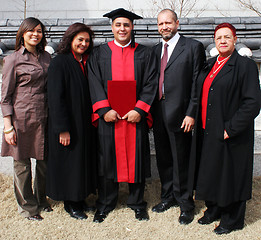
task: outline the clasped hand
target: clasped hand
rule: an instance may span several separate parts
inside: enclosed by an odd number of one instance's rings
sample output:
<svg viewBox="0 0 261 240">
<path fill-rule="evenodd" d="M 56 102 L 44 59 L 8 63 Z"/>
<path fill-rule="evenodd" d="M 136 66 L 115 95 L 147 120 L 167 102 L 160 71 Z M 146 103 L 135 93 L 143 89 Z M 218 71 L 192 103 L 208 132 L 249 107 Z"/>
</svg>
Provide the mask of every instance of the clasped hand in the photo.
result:
<svg viewBox="0 0 261 240">
<path fill-rule="evenodd" d="M 136 122 L 140 122 L 141 118 L 141 116 L 137 111 L 133 110 L 130 111 L 121 118 L 121 117 L 115 110 L 111 109 L 111 110 L 106 113 L 105 113 L 103 117 L 106 122 L 116 122 L 121 119 L 123 120 L 127 120 L 127 122 L 136 123 Z"/>
</svg>

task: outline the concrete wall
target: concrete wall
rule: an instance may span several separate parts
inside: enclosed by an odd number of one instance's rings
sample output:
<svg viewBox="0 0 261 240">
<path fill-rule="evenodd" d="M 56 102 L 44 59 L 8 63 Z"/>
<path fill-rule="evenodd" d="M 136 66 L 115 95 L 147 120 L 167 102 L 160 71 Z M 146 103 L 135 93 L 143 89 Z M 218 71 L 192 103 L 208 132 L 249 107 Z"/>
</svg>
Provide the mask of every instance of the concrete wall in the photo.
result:
<svg viewBox="0 0 261 240">
<path fill-rule="evenodd" d="M 100 17 L 105 13 L 113 9 L 121 7 L 134 11 L 144 17 L 155 17 L 160 9 L 163 7 L 169 7 L 171 6 L 165 2 L 180 2 L 177 0 L 43 0 L 26 0 L 27 4 L 27 17 L 32 16 L 42 18 L 96 18 Z M 195 1 L 196 3 L 193 8 L 193 10 L 187 15 L 182 14 L 182 17 L 194 17 L 198 16 L 203 17 L 220 17 L 227 16 L 225 17 L 242 16 L 257 16 L 257 14 L 252 11 L 245 9 L 239 8 L 238 0 L 187 0 L 188 4 L 192 4 Z M 15 19 L 23 18 L 24 6 L 25 0 L 0 0 L 0 19 L 10 18 Z M 261 3 L 257 0 L 253 0 L 260 9 L 261 12 Z M 176 11 L 179 12 L 179 6 L 178 3 Z M 186 8 L 184 12 L 186 14 Z"/>
</svg>

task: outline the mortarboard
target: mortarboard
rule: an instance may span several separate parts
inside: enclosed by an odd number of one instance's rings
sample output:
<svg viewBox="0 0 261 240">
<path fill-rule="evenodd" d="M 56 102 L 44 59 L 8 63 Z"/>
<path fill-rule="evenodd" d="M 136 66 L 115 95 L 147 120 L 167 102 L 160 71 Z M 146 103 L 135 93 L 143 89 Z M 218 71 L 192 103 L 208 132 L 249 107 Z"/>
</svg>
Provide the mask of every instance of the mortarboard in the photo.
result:
<svg viewBox="0 0 261 240">
<path fill-rule="evenodd" d="M 103 15 L 103 17 L 107 17 L 112 19 L 113 22 L 116 18 L 120 17 L 124 17 L 129 19 L 133 22 L 134 19 L 142 19 L 142 17 L 133 13 L 122 8 L 117 8 L 119 9 L 116 9 L 110 12 Z"/>
</svg>

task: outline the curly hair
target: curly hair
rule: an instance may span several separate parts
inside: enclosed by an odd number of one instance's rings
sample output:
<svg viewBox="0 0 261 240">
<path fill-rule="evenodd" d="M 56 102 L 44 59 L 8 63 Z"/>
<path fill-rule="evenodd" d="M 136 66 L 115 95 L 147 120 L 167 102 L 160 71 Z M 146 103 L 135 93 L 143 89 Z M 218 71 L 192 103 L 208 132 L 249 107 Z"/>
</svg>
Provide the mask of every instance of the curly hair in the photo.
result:
<svg viewBox="0 0 261 240">
<path fill-rule="evenodd" d="M 20 49 L 23 44 L 24 46 L 24 39 L 23 37 L 24 33 L 30 30 L 32 30 L 37 26 L 40 24 L 42 31 L 42 36 L 43 34 L 41 41 L 36 47 L 37 51 L 39 52 L 43 52 L 47 43 L 45 33 L 45 27 L 41 21 L 40 20 L 33 17 L 31 17 L 24 19 L 24 20 L 21 24 L 16 35 L 16 42 L 15 49 L 16 51 Z"/>
<path fill-rule="evenodd" d="M 64 35 L 59 45 L 57 52 L 61 54 L 68 53 L 71 51 L 71 44 L 74 38 L 78 33 L 82 32 L 86 32 L 89 34 L 90 38 L 90 43 L 88 49 L 84 52 L 88 54 L 91 52 L 91 51 L 93 47 L 93 42 L 94 34 L 90 27 L 82 23 L 75 23 L 70 26 L 69 27 L 64 34 Z"/>
</svg>

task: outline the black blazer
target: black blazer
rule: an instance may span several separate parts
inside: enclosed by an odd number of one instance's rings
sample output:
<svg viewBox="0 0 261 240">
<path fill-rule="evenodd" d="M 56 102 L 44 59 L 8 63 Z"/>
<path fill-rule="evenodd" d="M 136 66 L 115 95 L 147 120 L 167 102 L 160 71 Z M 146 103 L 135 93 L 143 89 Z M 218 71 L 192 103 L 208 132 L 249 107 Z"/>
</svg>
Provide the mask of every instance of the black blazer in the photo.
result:
<svg viewBox="0 0 261 240">
<path fill-rule="evenodd" d="M 169 129 L 176 131 L 180 131 L 180 127 L 185 116 L 190 116 L 195 118 L 197 105 L 196 86 L 196 81 L 199 73 L 205 61 L 205 51 L 202 43 L 193 39 L 192 39 L 181 36 L 170 57 L 165 70 L 164 79 L 165 105 L 165 111 L 166 113 L 164 117 L 168 125 Z M 160 72 L 160 60 L 161 58 L 162 42 L 154 47 L 155 52 L 158 60 L 158 72 Z M 152 107 L 152 114 L 156 117 L 158 110 Z M 157 95 L 155 101 L 159 100 Z"/>
</svg>

